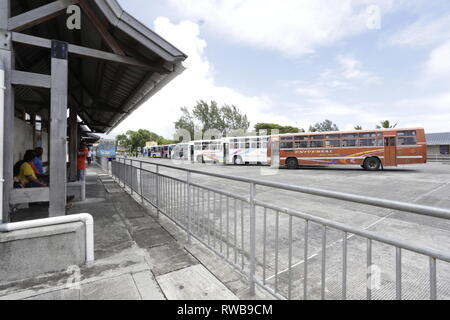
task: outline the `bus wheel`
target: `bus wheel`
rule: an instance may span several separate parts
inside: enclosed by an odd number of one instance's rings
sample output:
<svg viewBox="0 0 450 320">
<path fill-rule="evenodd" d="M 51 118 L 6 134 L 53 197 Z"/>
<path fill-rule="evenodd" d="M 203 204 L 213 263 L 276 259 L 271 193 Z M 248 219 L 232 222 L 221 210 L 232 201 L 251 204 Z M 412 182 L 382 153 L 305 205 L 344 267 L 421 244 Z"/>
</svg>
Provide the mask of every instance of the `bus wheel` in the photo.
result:
<svg viewBox="0 0 450 320">
<path fill-rule="evenodd" d="M 197 162 L 199 163 L 203 163 L 201 164 L 205 163 L 203 157 L 202 156 L 198 156 L 197 158 Z"/>
<path fill-rule="evenodd" d="M 234 164 L 237 165 L 243 165 L 243 160 L 241 156 L 236 156 L 234 159 Z"/>
<path fill-rule="evenodd" d="M 370 157 L 372 158 L 367 158 L 364 163 L 364 169 L 368 170 L 369 171 L 376 171 L 380 170 L 381 166 L 381 163 L 379 159 L 374 157 Z"/>
<path fill-rule="evenodd" d="M 290 158 L 286 160 L 286 165 L 288 169 L 298 169 L 298 160 L 295 158 Z"/>
</svg>

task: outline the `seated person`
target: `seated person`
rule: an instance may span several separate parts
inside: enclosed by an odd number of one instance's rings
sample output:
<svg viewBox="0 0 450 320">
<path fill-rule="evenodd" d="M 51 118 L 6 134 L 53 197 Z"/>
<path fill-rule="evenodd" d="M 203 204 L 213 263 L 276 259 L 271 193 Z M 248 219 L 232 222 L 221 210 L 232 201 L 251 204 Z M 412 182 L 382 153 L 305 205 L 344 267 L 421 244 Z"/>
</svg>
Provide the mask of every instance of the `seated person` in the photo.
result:
<svg viewBox="0 0 450 320">
<path fill-rule="evenodd" d="M 49 183 L 49 178 L 48 174 L 45 173 L 44 168 L 48 166 L 48 163 L 44 163 L 42 162 L 43 148 L 39 147 L 38 147 L 34 150 L 35 154 L 35 157 L 33 161 L 34 169 L 38 179 L 43 182 L 47 184 Z"/>
<path fill-rule="evenodd" d="M 19 178 L 21 184 L 26 188 L 32 188 L 47 187 L 48 185 L 44 182 L 39 179 L 38 178 L 35 172 L 33 161 L 35 158 L 35 154 L 33 150 L 28 150 L 25 154 L 24 158 L 20 167 L 18 178 Z"/>
</svg>

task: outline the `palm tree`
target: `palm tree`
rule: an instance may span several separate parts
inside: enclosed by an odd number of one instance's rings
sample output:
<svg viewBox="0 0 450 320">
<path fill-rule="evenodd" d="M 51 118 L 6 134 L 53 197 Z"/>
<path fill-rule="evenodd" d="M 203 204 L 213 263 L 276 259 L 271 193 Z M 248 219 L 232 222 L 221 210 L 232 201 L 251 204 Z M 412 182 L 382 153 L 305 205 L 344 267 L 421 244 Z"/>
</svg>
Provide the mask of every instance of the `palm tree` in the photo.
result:
<svg viewBox="0 0 450 320">
<path fill-rule="evenodd" d="M 354 129 L 358 131 L 359 131 L 363 130 L 362 126 L 358 125 L 357 126 L 356 125 Z"/>
<path fill-rule="evenodd" d="M 377 125 L 376 129 L 392 129 L 397 127 L 398 123 L 396 123 L 396 124 L 392 126 L 389 120 L 386 120 L 379 123 L 382 125 Z"/>
</svg>

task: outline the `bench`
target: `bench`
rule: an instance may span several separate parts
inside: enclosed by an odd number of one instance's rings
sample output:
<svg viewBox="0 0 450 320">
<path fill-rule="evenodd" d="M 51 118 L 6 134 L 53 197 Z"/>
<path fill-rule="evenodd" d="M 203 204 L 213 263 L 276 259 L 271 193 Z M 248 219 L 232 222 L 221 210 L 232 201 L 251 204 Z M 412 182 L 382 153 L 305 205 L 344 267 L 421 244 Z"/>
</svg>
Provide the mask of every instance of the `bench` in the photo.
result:
<svg viewBox="0 0 450 320">
<path fill-rule="evenodd" d="M 49 188 L 21 188 L 17 189 L 13 189 L 11 194 L 10 201 L 10 205 L 16 205 L 28 203 L 45 202 L 49 202 Z"/>
<path fill-rule="evenodd" d="M 32 203 L 43 202 L 50 202 L 50 190 L 47 186 L 47 188 L 23 188 L 13 189 L 11 193 L 10 201 L 10 205 L 15 206 Z M 85 201 L 85 184 L 80 182 L 74 182 L 72 183 L 67 183 L 67 196 L 74 196 L 76 201 Z"/>
</svg>

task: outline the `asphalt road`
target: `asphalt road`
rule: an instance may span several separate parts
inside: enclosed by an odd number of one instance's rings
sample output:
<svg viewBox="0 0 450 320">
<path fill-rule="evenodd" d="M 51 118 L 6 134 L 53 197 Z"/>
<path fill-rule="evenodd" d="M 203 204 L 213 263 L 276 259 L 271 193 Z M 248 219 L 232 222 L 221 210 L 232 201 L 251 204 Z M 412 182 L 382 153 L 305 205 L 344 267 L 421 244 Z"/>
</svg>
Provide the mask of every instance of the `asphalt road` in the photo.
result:
<svg viewBox="0 0 450 320">
<path fill-rule="evenodd" d="M 288 208 L 395 239 L 432 248 L 446 253 L 450 252 L 450 221 L 320 197 L 257 186 L 256 199 L 280 208 L 280 213 L 258 207 L 256 212 L 257 226 L 257 278 L 261 281 L 265 278 L 268 286 L 287 296 L 289 279 L 291 279 L 292 298 L 303 298 L 305 251 L 305 221 L 295 217 L 292 222 L 292 251 L 291 268 L 289 268 L 289 218 L 281 209 Z M 358 167 L 314 167 L 291 170 L 254 166 L 231 166 L 182 163 L 165 160 L 143 159 L 151 162 L 241 177 L 247 177 L 295 185 L 305 186 L 444 208 L 450 208 L 450 164 L 436 163 L 399 167 L 377 172 L 367 172 Z M 248 249 L 250 245 L 249 230 L 250 217 L 248 204 L 201 188 L 194 188 L 192 196 L 194 200 L 192 230 L 202 239 L 232 262 L 242 265 L 248 272 Z M 395 247 L 377 242 L 372 242 L 372 295 L 374 299 L 395 299 Z M 367 239 L 347 234 L 347 298 L 352 299 L 365 299 L 367 290 Z M 404 299 L 427 299 L 430 295 L 429 257 L 402 250 L 402 291 Z M 338 230 L 326 229 L 326 296 L 330 299 L 340 299 L 342 295 L 343 242 L 344 233 Z M 310 222 L 307 257 L 308 275 L 308 298 L 320 298 L 323 245 L 323 227 Z M 176 183 L 171 179 L 166 179 L 163 199 L 167 213 L 177 220 L 186 222 L 184 213 L 186 200 L 182 182 Z M 250 189 L 248 184 L 204 175 L 192 174 L 191 181 L 199 186 L 212 188 L 248 198 Z M 438 299 L 450 299 L 450 269 L 448 263 L 437 261 Z M 153 174 L 143 173 L 144 190 L 150 198 L 154 191 Z M 185 181 L 185 172 L 160 167 L 160 173 Z M 144 170 L 155 171 L 155 165 L 143 165 Z M 278 215 L 278 233 L 276 227 Z"/>
</svg>

